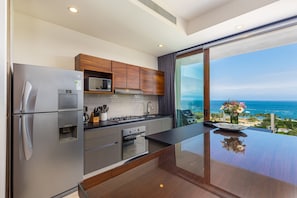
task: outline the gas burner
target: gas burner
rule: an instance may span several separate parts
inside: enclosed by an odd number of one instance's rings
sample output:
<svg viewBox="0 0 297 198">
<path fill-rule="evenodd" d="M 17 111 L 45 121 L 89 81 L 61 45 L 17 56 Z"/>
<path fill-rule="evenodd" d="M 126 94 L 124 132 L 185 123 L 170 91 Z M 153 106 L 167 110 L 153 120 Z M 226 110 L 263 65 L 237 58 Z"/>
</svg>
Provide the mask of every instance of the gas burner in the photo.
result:
<svg viewBox="0 0 297 198">
<path fill-rule="evenodd" d="M 130 122 L 135 121 L 139 121 L 144 120 L 146 119 L 142 116 L 126 116 L 122 117 L 114 117 L 109 119 L 109 121 L 114 121 L 120 123 Z"/>
</svg>

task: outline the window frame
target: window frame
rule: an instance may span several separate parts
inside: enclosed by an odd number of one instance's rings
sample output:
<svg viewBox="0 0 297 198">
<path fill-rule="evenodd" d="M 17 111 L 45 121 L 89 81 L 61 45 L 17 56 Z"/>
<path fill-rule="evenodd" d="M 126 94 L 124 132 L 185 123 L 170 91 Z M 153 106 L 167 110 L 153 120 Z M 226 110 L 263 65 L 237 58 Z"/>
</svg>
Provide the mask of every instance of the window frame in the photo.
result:
<svg viewBox="0 0 297 198">
<path fill-rule="evenodd" d="M 192 51 L 180 54 L 176 56 L 176 60 L 182 58 L 183 58 L 201 53 L 202 55 L 203 53 L 203 79 L 204 77 L 203 81 L 204 85 L 203 86 L 204 94 L 203 98 L 204 112 L 204 121 L 209 121 L 210 119 L 210 72 L 210 62 L 209 57 L 210 59 L 209 52 L 209 48 L 204 49 L 200 48 L 201 49 L 196 49 Z"/>
</svg>

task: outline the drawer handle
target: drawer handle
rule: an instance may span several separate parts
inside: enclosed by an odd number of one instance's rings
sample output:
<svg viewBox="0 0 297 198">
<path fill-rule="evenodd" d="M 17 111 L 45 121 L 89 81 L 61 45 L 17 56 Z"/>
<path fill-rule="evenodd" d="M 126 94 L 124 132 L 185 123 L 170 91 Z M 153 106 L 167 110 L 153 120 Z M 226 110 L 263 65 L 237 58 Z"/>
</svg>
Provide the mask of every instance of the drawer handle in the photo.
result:
<svg viewBox="0 0 297 198">
<path fill-rule="evenodd" d="M 119 143 L 118 141 L 111 143 L 100 146 L 95 147 L 91 148 L 85 149 L 85 151 L 95 151 L 108 147 L 110 147 Z"/>
</svg>

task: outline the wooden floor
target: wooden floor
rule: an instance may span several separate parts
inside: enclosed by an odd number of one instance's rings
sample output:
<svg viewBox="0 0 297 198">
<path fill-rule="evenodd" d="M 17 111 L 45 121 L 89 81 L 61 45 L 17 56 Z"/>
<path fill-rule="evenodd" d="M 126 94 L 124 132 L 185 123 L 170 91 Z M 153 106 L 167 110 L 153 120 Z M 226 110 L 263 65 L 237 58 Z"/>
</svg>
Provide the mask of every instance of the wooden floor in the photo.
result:
<svg viewBox="0 0 297 198">
<path fill-rule="evenodd" d="M 195 198 L 199 195 L 199 198 L 217 198 L 217 196 L 173 174 L 172 174 L 165 170 L 156 167 L 156 160 L 146 164 L 139 167 L 134 168 L 133 171 L 128 171 L 120 175 L 92 188 L 87 191 L 90 198 L 103 197 L 140 198 L 139 197 L 145 198 L 148 197 L 150 198 L 159 197 L 180 197 Z"/>
</svg>

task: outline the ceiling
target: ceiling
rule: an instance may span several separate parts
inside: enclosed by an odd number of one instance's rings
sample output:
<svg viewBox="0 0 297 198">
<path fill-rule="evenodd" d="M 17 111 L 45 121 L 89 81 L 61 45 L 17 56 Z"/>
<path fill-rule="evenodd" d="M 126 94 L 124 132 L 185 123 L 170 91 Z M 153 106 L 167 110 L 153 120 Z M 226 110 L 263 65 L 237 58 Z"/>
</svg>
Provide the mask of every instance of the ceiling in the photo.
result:
<svg viewBox="0 0 297 198">
<path fill-rule="evenodd" d="M 13 7 L 15 11 L 39 18 L 43 20 L 69 28 L 79 32 L 130 48 L 150 54 L 157 57 L 166 54 L 201 44 L 263 25 L 282 19 L 296 15 L 297 11 L 297 0 L 185 0 L 82 0 L 13 0 Z M 175 24 L 144 4 L 152 4 L 154 9 L 163 11 L 176 19 L 176 24 Z M 74 6 L 80 10 L 77 14 L 69 13 L 68 6 Z M 160 43 L 164 47 L 157 47 Z"/>
</svg>

